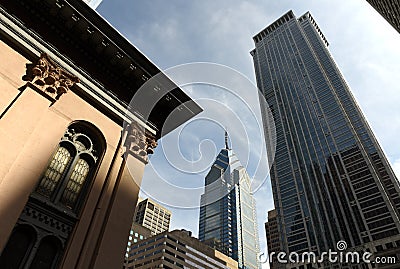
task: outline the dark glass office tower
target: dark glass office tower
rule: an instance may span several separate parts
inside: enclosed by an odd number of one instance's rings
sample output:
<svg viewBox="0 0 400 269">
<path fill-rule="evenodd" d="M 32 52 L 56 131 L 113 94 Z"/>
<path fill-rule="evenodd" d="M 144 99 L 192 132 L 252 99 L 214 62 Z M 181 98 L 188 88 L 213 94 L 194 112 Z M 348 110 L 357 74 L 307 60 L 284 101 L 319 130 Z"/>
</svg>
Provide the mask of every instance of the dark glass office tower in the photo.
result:
<svg viewBox="0 0 400 269">
<path fill-rule="evenodd" d="M 271 179 L 281 241 L 281 249 L 287 252 L 298 252 L 313 251 L 318 254 L 329 249 L 335 250 L 336 243 L 341 240 L 346 241 L 349 249 L 353 247 L 374 252 L 400 246 L 400 192 L 399 183 L 338 68 L 328 50 L 328 42 L 309 12 L 297 19 L 291 10 L 254 37 L 255 48 L 251 53 L 253 57 L 258 87 L 265 98 L 275 121 L 277 142 L 275 156 L 271 170 Z M 270 134 L 266 131 L 267 150 L 272 153 Z M 265 116 L 266 107 L 260 107 Z"/>
<path fill-rule="evenodd" d="M 232 150 L 228 148 L 227 137 L 225 133 L 225 141 L 226 147 L 221 150 L 205 179 L 205 191 L 201 198 L 201 202 L 199 228 L 199 239 L 208 245 L 220 251 L 238 262 L 239 268 L 246 269 L 258 269 L 259 267 L 257 256 L 259 248 L 255 201 L 251 193 L 250 179 L 246 171 Z"/>
<path fill-rule="evenodd" d="M 378 12 L 400 33 L 400 4 L 399 0 L 367 0 L 368 3 Z"/>
</svg>

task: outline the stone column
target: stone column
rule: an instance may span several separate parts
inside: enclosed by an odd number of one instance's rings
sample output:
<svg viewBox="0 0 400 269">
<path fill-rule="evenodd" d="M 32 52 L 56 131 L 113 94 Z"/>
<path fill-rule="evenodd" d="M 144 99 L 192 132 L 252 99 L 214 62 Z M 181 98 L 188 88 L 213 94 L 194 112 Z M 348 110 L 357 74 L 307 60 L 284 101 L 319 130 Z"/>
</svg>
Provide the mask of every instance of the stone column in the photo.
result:
<svg viewBox="0 0 400 269">
<path fill-rule="evenodd" d="M 21 91 L 2 113 L 0 123 L 0 171 L 0 252 L 4 247 L 15 224 L 28 199 L 31 192 L 36 185 L 48 162 L 66 127 L 62 123 L 54 121 L 50 126 L 51 116 L 48 112 L 50 106 L 55 102 L 79 80 L 52 62 L 46 54 L 42 54 L 36 64 L 27 64 L 27 72 L 23 79 L 28 82 L 18 90 Z"/>
<path fill-rule="evenodd" d="M 133 122 L 125 128 L 124 144 L 125 152 L 121 152 L 123 160 L 120 166 L 117 177 L 109 189 L 110 191 L 105 193 L 103 198 L 107 199 L 107 206 L 104 208 L 106 212 L 99 220 L 101 228 L 97 236 L 90 237 L 94 241 L 85 243 L 95 246 L 90 260 L 86 259 L 80 261 L 77 268 L 97 268 L 101 269 L 116 268 L 122 268 L 128 240 L 130 228 L 133 220 L 134 211 L 137 201 L 145 166 L 148 162 L 148 154 L 152 154 L 154 149 L 157 145 L 155 136 L 138 123 Z"/>
</svg>

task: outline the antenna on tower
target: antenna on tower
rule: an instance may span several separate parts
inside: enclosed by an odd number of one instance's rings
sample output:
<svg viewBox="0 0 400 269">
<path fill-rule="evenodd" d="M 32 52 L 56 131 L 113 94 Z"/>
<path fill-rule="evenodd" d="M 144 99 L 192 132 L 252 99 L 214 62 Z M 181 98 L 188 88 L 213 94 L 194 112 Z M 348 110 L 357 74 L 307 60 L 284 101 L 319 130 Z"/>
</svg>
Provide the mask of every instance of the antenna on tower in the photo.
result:
<svg viewBox="0 0 400 269">
<path fill-rule="evenodd" d="M 228 149 L 229 149 L 228 142 L 228 133 L 225 127 L 225 148 Z"/>
</svg>

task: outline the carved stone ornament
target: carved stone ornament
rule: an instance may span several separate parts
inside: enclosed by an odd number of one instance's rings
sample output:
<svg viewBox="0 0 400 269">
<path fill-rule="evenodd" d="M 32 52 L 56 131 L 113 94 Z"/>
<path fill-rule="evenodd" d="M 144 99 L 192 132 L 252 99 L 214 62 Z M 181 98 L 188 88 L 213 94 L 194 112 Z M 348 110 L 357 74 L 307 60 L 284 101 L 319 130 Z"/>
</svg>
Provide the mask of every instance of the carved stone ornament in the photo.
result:
<svg viewBox="0 0 400 269">
<path fill-rule="evenodd" d="M 154 148 L 156 148 L 158 144 L 156 140 L 155 136 L 148 131 L 137 123 L 133 122 L 126 127 L 128 132 L 125 144 L 126 148 L 126 154 L 131 154 L 142 161 L 146 163 L 148 162 L 148 154 L 154 154 Z"/>
<path fill-rule="evenodd" d="M 74 84 L 79 82 L 79 79 L 75 76 L 71 74 L 59 66 L 53 61 L 50 58 L 46 53 L 42 53 L 36 64 L 27 64 L 26 67 L 27 68 L 26 73 L 23 77 L 23 81 L 29 81 L 39 89 L 50 97 L 54 100 L 58 100 L 62 94 L 66 93 Z"/>
</svg>

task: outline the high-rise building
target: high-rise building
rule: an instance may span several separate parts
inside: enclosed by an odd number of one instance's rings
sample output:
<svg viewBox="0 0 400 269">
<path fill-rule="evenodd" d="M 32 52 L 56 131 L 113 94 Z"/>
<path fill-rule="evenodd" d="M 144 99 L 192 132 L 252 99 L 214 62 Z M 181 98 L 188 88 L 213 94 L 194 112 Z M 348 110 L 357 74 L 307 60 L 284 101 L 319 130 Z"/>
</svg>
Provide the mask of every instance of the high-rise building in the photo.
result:
<svg viewBox="0 0 400 269">
<path fill-rule="evenodd" d="M 239 262 L 239 268 L 257 269 L 258 265 L 257 256 L 259 249 L 258 233 L 255 206 L 255 201 L 251 193 L 251 182 L 246 170 L 241 164 L 234 152 L 228 146 L 228 140 L 227 133 L 225 133 L 225 148 L 221 150 L 205 179 L 205 192 L 201 197 L 200 217 L 199 226 L 199 239 Z"/>
<path fill-rule="evenodd" d="M 398 0 L 367 0 L 368 3 L 378 12 L 385 18 L 387 22 L 389 22 L 400 34 L 400 4 Z"/>
<path fill-rule="evenodd" d="M 271 170 L 271 180 L 281 245 L 281 249 L 286 253 L 312 251 L 318 254 L 329 249 L 335 250 L 338 241 L 344 240 L 348 247 L 377 252 L 381 249 L 400 246 L 400 191 L 399 182 L 355 100 L 349 88 L 329 52 L 327 40 L 309 12 L 296 19 L 294 12 L 290 11 L 253 37 L 255 48 L 251 53 L 254 61 L 257 84 L 268 105 L 276 126 L 276 152 L 274 160 L 269 154 L 269 161 L 273 162 Z M 265 128 L 267 151 L 271 153 L 274 149 L 272 134 Z M 268 123 L 267 107 L 261 106 L 265 127 Z M 333 264 L 325 264 L 327 269 Z"/>
<path fill-rule="evenodd" d="M 191 236 L 191 232 L 183 230 L 175 230 L 171 232 L 165 232 L 134 244 L 130 251 L 126 268 L 140 268 L 144 269 L 157 268 L 193 268 L 216 269 L 237 269 L 238 265 L 236 261 L 228 257 L 217 250 L 213 249 L 199 241 L 198 239 Z"/>
<path fill-rule="evenodd" d="M 150 230 L 152 235 L 156 235 L 165 231 L 168 231 L 170 223 L 171 215 L 171 211 L 160 205 L 151 199 L 148 198 L 139 202 L 135 210 L 134 222 L 135 222 Z"/>
<path fill-rule="evenodd" d="M 278 253 L 281 251 L 281 247 L 279 233 L 277 219 L 277 213 L 275 209 L 274 210 L 268 211 L 268 220 L 265 224 L 265 229 L 267 242 L 268 252 L 270 253 L 275 252 L 273 253 Z M 277 256 L 271 256 L 271 259 L 268 260 L 270 264 L 270 268 L 273 269 L 283 268 L 277 261 Z"/>
<path fill-rule="evenodd" d="M 171 80 L 144 55 L 97 13 L 80 0 L 51 0 L 41 1 L 19 0 L 15 1 L 0 1 L 0 207 L 0 268 L 76 268 L 122 268 L 128 236 L 134 213 L 131 206 L 137 203 L 140 184 L 149 156 L 157 145 L 157 141 L 164 133 L 164 124 L 171 113 L 183 113 L 176 118 L 175 127 L 202 110 L 176 85 L 164 83 Z M 151 98 L 140 98 L 139 102 L 148 106 L 128 105 L 145 82 L 151 83 L 153 76 L 157 76 L 157 88 L 150 88 Z M 166 94 L 172 85 L 174 98 Z M 148 105 L 156 99 L 155 107 Z M 147 118 L 149 106 L 153 111 Z"/>
</svg>

